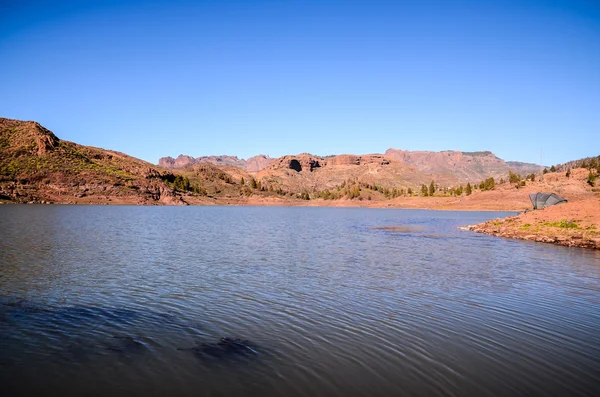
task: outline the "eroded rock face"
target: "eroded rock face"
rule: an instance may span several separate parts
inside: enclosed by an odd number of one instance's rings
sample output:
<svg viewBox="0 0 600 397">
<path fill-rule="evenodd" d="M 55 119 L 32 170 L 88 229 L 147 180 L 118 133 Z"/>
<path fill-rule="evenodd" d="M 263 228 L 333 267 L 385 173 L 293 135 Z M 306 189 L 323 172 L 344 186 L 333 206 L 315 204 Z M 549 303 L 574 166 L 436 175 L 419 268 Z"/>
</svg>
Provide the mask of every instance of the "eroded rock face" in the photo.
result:
<svg viewBox="0 0 600 397">
<path fill-rule="evenodd" d="M 164 167 L 173 169 L 182 168 L 188 165 L 197 163 L 196 159 L 190 156 L 185 155 L 181 154 L 175 159 L 171 157 L 164 157 L 159 160 L 159 165 Z"/>
<path fill-rule="evenodd" d="M 236 156 L 230 156 L 226 155 L 218 156 L 204 156 L 195 158 L 185 155 L 180 155 L 175 159 L 171 157 L 164 157 L 159 160 L 159 165 L 167 168 L 176 169 L 183 168 L 187 166 L 202 163 L 206 163 L 218 166 L 229 166 L 236 167 L 251 172 L 258 172 L 269 167 L 272 159 L 268 156 L 261 154 L 250 158 L 247 160 L 241 159 Z"/>
<path fill-rule="evenodd" d="M 169 168 L 173 168 L 175 160 L 173 157 L 169 156 L 165 157 L 163 157 L 159 159 L 158 165 L 164 167 Z"/>
<path fill-rule="evenodd" d="M 373 164 L 378 165 L 388 165 L 390 162 L 390 160 L 384 156 L 379 154 L 358 155 L 345 154 L 341 155 L 335 156 L 327 159 L 327 166 L 336 166 L 359 165 Z"/>
<path fill-rule="evenodd" d="M 263 170 L 269 167 L 273 159 L 268 156 L 260 154 L 262 155 L 253 156 L 246 160 L 246 165 L 245 170 L 249 172 L 258 172 Z"/>
<path fill-rule="evenodd" d="M 299 172 L 304 172 L 302 171 L 310 172 L 314 171 L 314 170 L 323 166 L 325 162 L 323 158 L 314 156 L 307 154 L 302 154 L 295 156 L 284 156 L 279 158 L 272 161 L 270 168 L 275 169 L 281 169 L 279 168 L 290 169 Z"/>
<path fill-rule="evenodd" d="M 360 156 L 348 154 L 342 154 L 344 155 L 340 155 L 329 158 L 327 162 L 328 165 L 336 166 L 351 165 L 360 165 L 361 161 L 360 160 Z"/>
<path fill-rule="evenodd" d="M 245 170 L 246 165 L 246 161 L 237 157 L 237 156 L 222 155 L 220 156 L 204 156 L 196 158 L 195 161 L 197 163 L 207 163 L 212 164 L 218 166 L 231 166 L 240 168 Z"/>
<path fill-rule="evenodd" d="M 59 143 L 59 139 L 53 134 L 49 131 L 45 130 L 48 132 L 39 135 L 35 137 L 36 149 L 37 147 L 36 154 L 39 156 L 43 155 L 57 147 Z M 39 126 L 42 128 L 44 127 Z"/>
</svg>

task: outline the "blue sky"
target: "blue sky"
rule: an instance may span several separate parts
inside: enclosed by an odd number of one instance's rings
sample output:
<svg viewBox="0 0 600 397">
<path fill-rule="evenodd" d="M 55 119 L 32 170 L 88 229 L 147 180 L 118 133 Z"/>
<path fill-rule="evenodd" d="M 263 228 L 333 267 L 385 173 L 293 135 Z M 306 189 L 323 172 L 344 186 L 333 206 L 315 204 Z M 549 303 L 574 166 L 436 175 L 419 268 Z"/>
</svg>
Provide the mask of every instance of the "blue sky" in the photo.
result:
<svg viewBox="0 0 600 397">
<path fill-rule="evenodd" d="M 119 151 L 156 163 L 161 156 L 229 154 L 245 158 L 260 153 L 276 156 L 304 152 L 320 155 L 383 152 L 389 147 L 412 150 L 491 150 L 503 159 L 539 163 L 541 150 L 545 165 L 600 154 L 600 1 L 440 1 L 143 1 L 56 1 L 0 0 L 0 116 L 39 121 L 63 139 Z"/>
</svg>

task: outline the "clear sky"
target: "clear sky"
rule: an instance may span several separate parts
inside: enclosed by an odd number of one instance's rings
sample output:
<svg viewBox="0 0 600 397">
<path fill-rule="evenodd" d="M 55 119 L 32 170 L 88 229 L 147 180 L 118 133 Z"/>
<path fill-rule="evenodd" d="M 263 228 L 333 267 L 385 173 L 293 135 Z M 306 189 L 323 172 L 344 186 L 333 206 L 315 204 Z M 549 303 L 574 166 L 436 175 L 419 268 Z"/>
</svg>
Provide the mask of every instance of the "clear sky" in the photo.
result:
<svg viewBox="0 0 600 397">
<path fill-rule="evenodd" d="M 544 165 L 600 154 L 600 0 L 414 1 L 326 1 L 176 1 L 56 1 L 0 0 L 0 117 L 39 121 L 63 139 L 119 151 L 156 163 L 161 156 L 229 154 L 245 158 L 260 153 L 276 156 L 305 152 L 319 155 L 384 152 L 389 147 L 412 150 L 490 150 L 504 159 L 539 163 L 542 150 Z"/>
</svg>

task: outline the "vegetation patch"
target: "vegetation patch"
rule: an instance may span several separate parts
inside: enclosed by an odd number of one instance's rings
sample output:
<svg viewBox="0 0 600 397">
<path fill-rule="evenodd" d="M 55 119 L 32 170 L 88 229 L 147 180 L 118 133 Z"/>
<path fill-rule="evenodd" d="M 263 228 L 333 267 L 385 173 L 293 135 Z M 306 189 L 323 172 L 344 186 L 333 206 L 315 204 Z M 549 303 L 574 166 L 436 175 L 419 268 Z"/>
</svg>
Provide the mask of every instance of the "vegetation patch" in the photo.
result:
<svg viewBox="0 0 600 397">
<path fill-rule="evenodd" d="M 543 224 L 544 226 L 561 228 L 570 229 L 581 229 L 581 228 L 575 221 L 571 221 L 565 219 L 555 222 L 546 222 Z"/>
</svg>

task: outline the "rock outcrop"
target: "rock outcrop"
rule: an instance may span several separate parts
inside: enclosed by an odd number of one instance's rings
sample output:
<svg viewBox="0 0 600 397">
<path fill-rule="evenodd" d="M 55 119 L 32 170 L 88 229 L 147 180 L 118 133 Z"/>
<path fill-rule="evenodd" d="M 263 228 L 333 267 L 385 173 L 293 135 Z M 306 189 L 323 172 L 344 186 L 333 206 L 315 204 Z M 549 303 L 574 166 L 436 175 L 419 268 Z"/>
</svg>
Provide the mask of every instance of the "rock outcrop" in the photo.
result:
<svg viewBox="0 0 600 397">
<path fill-rule="evenodd" d="M 288 169 L 293 170 L 299 172 L 311 172 L 318 168 L 322 167 L 325 162 L 323 158 L 304 153 L 297 155 L 289 155 L 285 156 L 275 159 L 271 162 L 270 169 Z"/>
<path fill-rule="evenodd" d="M 159 160 L 159 166 L 167 168 L 176 169 L 183 168 L 189 165 L 195 164 L 197 163 L 196 159 L 190 156 L 185 155 L 181 154 L 176 158 L 168 157 L 164 157 Z"/>
<path fill-rule="evenodd" d="M 361 155 L 341 154 L 343 155 L 332 156 L 327 158 L 326 165 L 330 167 L 341 166 L 358 165 L 356 166 L 369 164 L 380 165 L 387 165 L 390 163 L 390 159 L 385 157 L 384 155 L 377 154 Z"/>
<path fill-rule="evenodd" d="M 258 172 L 263 170 L 269 167 L 273 159 L 268 156 L 260 154 L 262 155 L 253 156 L 247 159 L 246 162 L 245 170 L 249 172 Z"/>
</svg>

